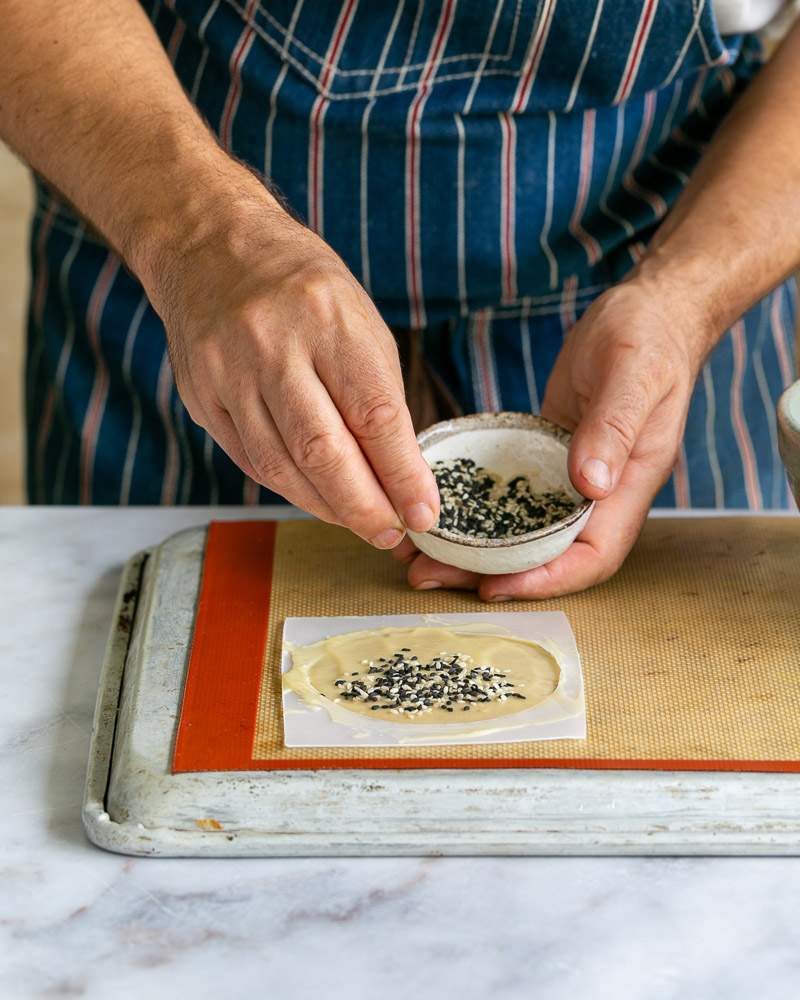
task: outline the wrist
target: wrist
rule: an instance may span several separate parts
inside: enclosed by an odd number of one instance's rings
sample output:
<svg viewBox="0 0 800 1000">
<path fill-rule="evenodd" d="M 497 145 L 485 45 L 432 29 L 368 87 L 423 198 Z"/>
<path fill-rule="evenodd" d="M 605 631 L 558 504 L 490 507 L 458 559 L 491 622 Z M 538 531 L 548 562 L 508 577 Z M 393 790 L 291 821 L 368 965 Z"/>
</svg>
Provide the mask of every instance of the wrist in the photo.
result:
<svg viewBox="0 0 800 1000">
<path fill-rule="evenodd" d="M 182 161 L 170 165 L 169 175 L 175 183 L 159 184 L 156 197 L 143 199 L 141 209 L 134 213 L 126 225 L 126 238 L 120 241 L 120 248 L 125 261 L 141 282 L 155 309 L 163 316 L 164 300 L 169 297 L 177 276 L 188 260 L 196 259 L 206 247 L 227 251 L 233 256 L 244 255 L 246 248 L 238 245 L 236 234 L 245 230 L 244 219 L 252 220 L 254 213 L 285 216 L 285 212 L 263 183 L 245 167 L 230 157 L 212 141 L 209 148 L 193 151 Z"/>
<path fill-rule="evenodd" d="M 713 268 L 699 268 L 695 259 L 680 260 L 656 245 L 652 245 L 625 280 L 632 283 L 660 315 L 669 317 L 669 327 L 673 336 L 679 338 L 694 369 L 698 371 L 724 331 L 736 319 L 735 315 L 728 317 L 728 310 L 721 307 L 721 294 L 714 281 Z"/>
</svg>

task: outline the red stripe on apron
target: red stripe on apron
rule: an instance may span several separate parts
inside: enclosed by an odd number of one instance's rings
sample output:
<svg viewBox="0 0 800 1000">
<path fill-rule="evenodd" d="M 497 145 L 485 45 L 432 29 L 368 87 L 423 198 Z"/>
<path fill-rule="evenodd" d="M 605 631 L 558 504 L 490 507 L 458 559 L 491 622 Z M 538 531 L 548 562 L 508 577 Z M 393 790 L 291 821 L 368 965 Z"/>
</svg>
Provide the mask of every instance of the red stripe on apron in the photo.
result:
<svg viewBox="0 0 800 1000">
<path fill-rule="evenodd" d="M 754 510 L 761 510 L 763 505 L 754 451 L 744 415 L 742 393 L 743 380 L 746 363 L 746 347 L 743 321 L 739 320 L 731 329 L 734 365 L 733 377 L 731 389 L 731 419 L 743 467 L 746 493 L 749 507 Z"/>
<path fill-rule="evenodd" d="M 629 97 L 639 69 L 658 5 L 658 0 L 646 0 L 642 10 L 623 74 L 618 90 L 613 102 L 615 104 L 621 103 Z"/>
<path fill-rule="evenodd" d="M 231 78 L 221 119 L 220 130 L 220 135 L 223 146 L 230 151 L 232 147 L 232 127 L 241 94 L 241 72 L 242 66 L 253 43 L 255 32 L 251 22 L 257 5 L 257 0 L 248 0 L 247 6 L 244 12 L 244 18 L 248 22 L 232 52 L 229 65 Z"/>
<path fill-rule="evenodd" d="M 95 377 L 81 432 L 80 477 L 80 503 L 87 504 L 91 503 L 93 469 L 97 440 L 108 391 L 109 377 L 108 368 L 101 348 L 99 328 L 106 300 L 120 265 L 119 259 L 110 251 L 95 284 L 89 303 L 87 314 L 86 332 L 95 362 Z"/>
</svg>

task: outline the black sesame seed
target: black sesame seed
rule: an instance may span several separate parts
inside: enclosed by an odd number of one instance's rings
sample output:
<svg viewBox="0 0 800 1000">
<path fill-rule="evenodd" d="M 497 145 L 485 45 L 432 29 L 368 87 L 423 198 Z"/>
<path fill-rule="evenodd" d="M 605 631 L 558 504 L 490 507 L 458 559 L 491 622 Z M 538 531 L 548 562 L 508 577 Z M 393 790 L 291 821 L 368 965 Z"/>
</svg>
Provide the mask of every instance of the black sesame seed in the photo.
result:
<svg viewBox="0 0 800 1000">
<path fill-rule="evenodd" d="M 432 467 L 439 489 L 441 500 L 439 526 L 455 532 L 475 537 L 495 538 L 523 534 L 546 526 L 565 517 L 575 509 L 575 501 L 562 491 L 546 491 L 541 494 L 535 494 L 526 476 L 516 476 L 503 487 L 498 477 L 468 459 L 461 458 L 446 462 L 436 462 Z"/>
</svg>

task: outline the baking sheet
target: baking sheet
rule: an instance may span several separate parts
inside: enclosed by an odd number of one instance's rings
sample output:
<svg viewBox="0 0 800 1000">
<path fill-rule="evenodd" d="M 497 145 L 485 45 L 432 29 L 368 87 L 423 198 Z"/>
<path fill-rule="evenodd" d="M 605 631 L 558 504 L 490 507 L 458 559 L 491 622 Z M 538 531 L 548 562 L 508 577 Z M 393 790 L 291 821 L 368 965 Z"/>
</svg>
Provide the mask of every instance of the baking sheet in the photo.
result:
<svg viewBox="0 0 800 1000">
<path fill-rule="evenodd" d="M 101 673 L 83 811 L 86 832 L 95 844 L 120 853 L 168 856 L 307 856 L 537 854 L 796 855 L 800 849 L 797 761 L 784 759 L 648 761 L 644 771 L 641 761 L 537 759 L 526 766 L 469 760 L 429 770 L 398 768 L 388 749 L 370 751 L 367 766 L 350 750 L 351 767 L 319 770 L 315 757 L 325 751 L 296 751 L 276 769 L 263 770 L 253 758 L 249 768 L 235 757 L 233 769 L 175 773 L 172 767 L 176 722 L 186 679 L 188 645 L 195 621 L 207 531 L 199 529 L 175 535 L 151 552 L 132 558 L 121 579 L 113 629 Z M 706 531 L 718 539 L 717 551 L 753 555 L 764 571 L 746 586 L 733 566 L 719 576 L 698 570 L 712 597 L 717 588 L 734 595 L 744 589 L 756 620 L 762 595 L 774 609 L 772 635 L 797 627 L 797 520 L 754 516 L 689 519 L 686 531 L 696 564 Z M 766 703 L 773 733 L 786 740 L 790 720 Z M 441 754 L 490 752 L 489 748 L 441 748 Z M 596 684 L 587 674 L 587 704 Z M 716 663 L 707 659 L 702 669 L 713 672 Z M 589 717 L 590 734 L 596 739 L 594 719 Z M 756 660 L 741 665 L 752 672 Z M 561 742 L 539 745 L 555 749 Z"/>
</svg>

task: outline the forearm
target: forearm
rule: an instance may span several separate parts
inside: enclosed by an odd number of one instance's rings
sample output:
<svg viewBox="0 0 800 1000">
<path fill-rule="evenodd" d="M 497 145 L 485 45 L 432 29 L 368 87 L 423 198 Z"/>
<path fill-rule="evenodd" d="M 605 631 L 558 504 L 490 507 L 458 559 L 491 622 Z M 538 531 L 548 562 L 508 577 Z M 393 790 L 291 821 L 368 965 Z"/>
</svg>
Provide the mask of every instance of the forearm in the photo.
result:
<svg viewBox="0 0 800 1000">
<path fill-rule="evenodd" d="M 239 198 L 272 200 L 255 178 L 222 151 L 182 90 L 151 23 L 135 0 L 9 0 L 3 5 L 4 23 L 0 39 L 0 136 L 53 185 L 106 237 L 153 293 L 156 273 L 170 253 L 180 252 L 187 243 L 204 240 L 215 223 L 214 215 L 228 209 Z"/>
<path fill-rule="evenodd" d="M 800 117 L 797 110 L 800 91 L 800 24 L 796 26 L 723 123 L 686 188 L 634 272 L 634 277 L 651 286 L 659 297 L 672 296 L 696 317 L 698 360 L 704 356 L 722 332 L 773 287 L 800 266 Z"/>
</svg>

